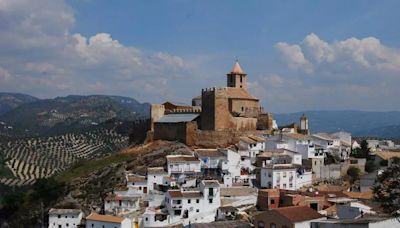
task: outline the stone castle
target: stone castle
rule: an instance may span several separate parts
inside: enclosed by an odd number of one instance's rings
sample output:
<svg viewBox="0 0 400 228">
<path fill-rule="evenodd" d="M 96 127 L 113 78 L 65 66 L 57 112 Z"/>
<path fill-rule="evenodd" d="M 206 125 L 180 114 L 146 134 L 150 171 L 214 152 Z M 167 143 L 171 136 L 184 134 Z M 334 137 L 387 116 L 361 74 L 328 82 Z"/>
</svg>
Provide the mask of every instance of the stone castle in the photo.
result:
<svg viewBox="0 0 400 228">
<path fill-rule="evenodd" d="M 236 61 L 230 73 L 227 74 L 227 86 L 220 88 L 210 88 L 202 89 L 201 96 L 193 98 L 192 106 L 167 102 L 163 104 L 153 104 L 151 107 L 151 120 L 152 124 L 151 131 L 153 139 L 175 140 L 183 142 L 189 145 L 194 144 L 204 135 L 212 135 L 216 138 L 239 135 L 245 132 L 261 130 L 269 132 L 272 128 L 272 124 L 273 118 L 271 113 L 264 112 L 260 104 L 259 99 L 251 95 L 247 89 L 247 75 L 240 66 L 238 61 Z"/>
</svg>

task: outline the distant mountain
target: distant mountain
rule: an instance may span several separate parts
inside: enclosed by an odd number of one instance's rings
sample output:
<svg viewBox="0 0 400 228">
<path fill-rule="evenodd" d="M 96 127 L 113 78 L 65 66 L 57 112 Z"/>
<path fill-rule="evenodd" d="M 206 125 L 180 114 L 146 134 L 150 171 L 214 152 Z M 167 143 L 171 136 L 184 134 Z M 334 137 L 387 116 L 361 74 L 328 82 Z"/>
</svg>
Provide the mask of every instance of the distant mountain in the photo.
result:
<svg viewBox="0 0 400 228">
<path fill-rule="evenodd" d="M 70 95 L 65 97 L 59 97 L 52 99 L 37 99 L 30 102 L 21 103 L 12 109 L 0 116 L 0 120 L 4 126 L 0 131 L 1 134 L 6 136 L 11 135 L 25 135 L 30 136 L 70 132 L 80 128 L 101 124 L 110 119 L 116 119 L 126 121 L 131 121 L 145 118 L 149 116 L 149 104 L 145 103 L 142 104 L 131 98 L 116 96 L 99 95 L 83 96 Z"/>
<path fill-rule="evenodd" d="M 395 111 L 391 112 L 378 112 L 356 111 L 349 110 L 351 111 L 308 111 L 283 114 L 274 114 L 274 118 L 276 119 L 278 125 L 280 126 L 295 122 L 298 123 L 301 115 L 304 114 L 309 118 L 309 126 L 312 132 L 333 132 L 341 130 L 347 131 L 356 136 L 370 136 L 381 137 L 400 138 L 400 112 Z"/>
<path fill-rule="evenodd" d="M 23 104 L 28 103 L 34 102 L 40 99 L 37 98 L 29 95 L 24 94 L 14 93 L 0 93 L 0 116 Z"/>
</svg>

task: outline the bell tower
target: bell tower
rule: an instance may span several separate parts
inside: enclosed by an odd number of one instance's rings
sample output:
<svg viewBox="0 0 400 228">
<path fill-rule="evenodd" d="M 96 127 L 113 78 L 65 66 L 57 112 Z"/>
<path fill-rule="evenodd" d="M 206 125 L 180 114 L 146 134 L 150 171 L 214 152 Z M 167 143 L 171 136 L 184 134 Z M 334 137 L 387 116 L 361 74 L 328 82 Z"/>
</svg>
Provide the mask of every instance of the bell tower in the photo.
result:
<svg viewBox="0 0 400 228">
<path fill-rule="evenodd" d="M 240 66 L 238 61 L 237 59 L 230 73 L 227 74 L 227 87 L 241 88 L 245 90 L 247 90 L 247 74 L 243 72 L 243 71 Z"/>
</svg>

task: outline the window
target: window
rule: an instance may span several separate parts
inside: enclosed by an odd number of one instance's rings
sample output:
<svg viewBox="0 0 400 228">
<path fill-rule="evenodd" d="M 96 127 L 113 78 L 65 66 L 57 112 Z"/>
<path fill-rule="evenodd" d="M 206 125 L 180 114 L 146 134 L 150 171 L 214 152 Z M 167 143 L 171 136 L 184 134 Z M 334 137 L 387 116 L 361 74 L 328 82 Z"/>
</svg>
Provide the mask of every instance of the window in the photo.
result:
<svg viewBox="0 0 400 228">
<path fill-rule="evenodd" d="M 258 228 L 264 228 L 264 224 L 261 220 L 259 223 L 258 221 Z"/>
<path fill-rule="evenodd" d="M 209 188 L 209 196 L 213 196 L 214 195 L 213 192 L 213 188 Z"/>
<path fill-rule="evenodd" d="M 199 203 L 199 199 L 196 199 L 196 203 Z"/>
<path fill-rule="evenodd" d="M 174 215 L 180 215 L 181 214 L 181 210 L 175 210 L 174 213 Z"/>
<path fill-rule="evenodd" d="M 209 203 L 212 204 L 213 203 L 213 199 L 211 199 L 213 198 L 209 199 Z"/>
<path fill-rule="evenodd" d="M 105 228 L 105 225 L 102 225 L 102 228 Z"/>
<path fill-rule="evenodd" d="M 92 222 L 91 226 L 94 227 L 94 224 Z"/>
<path fill-rule="evenodd" d="M 242 74 L 240 77 L 240 82 L 242 82 L 243 78 L 242 79 Z"/>
<path fill-rule="evenodd" d="M 283 176 L 284 178 L 287 177 L 287 173 L 285 172 L 283 172 Z"/>
<path fill-rule="evenodd" d="M 275 223 L 271 223 L 270 226 L 270 228 L 276 228 L 276 224 Z"/>
<path fill-rule="evenodd" d="M 148 221 L 148 217 L 145 217 L 145 221 Z"/>
<path fill-rule="evenodd" d="M 270 204 L 275 204 L 275 200 L 273 199 L 271 199 Z"/>
<path fill-rule="evenodd" d="M 143 187 L 139 186 L 139 190 L 142 190 L 142 188 Z"/>
<path fill-rule="evenodd" d="M 61 215 L 58 215 L 58 218 L 61 218 Z"/>
<path fill-rule="evenodd" d="M 199 212 L 199 209 L 196 209 L 196 212 Z"/>
<path fill-rule="evenodd" d="M 67 218 L 67 216 L 64 217 Z"/>
<path fill-rule="evenodd" d="M 188 204 L 191 204 L 191 199 L 188 199 Z"/>
<path fill-rule="evenodd" d="M 284 190 L 285 188 L 286 190 L 287 185 L 285 182 L 283 185 Z"/>
<path fill-rule="evenodd" d="M 153 177 L 156 178 L 156 176 Z"/>
<path fill-rule="evenodd" d="M 66 224 L 67 228 L 69 225 L 67 222 Z"/>
</svg>

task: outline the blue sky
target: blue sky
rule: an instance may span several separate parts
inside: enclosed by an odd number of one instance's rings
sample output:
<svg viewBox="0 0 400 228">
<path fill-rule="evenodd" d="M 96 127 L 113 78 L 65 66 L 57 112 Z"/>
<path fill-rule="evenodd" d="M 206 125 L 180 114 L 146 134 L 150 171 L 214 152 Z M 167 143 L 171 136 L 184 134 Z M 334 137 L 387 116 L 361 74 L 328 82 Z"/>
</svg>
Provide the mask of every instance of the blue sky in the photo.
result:
<svg viewBox="0 0 400 228">
<path fill-rule="evenodd" d="M 203 87 L 224 86 L 226 73 L 231 69 L 235 56 L 239 58 L 242 67 L 249 75 L 249 90 L 261 99 L 266 110 L 277 112 L 287 112 L 309 110 L 326 110 L 353 109 L 383 111 L 400 110 L 400 103 L 396 99 L 400 94 L 397 88 L 400 82 L 400 31 L 398 26 L 400 1 L 199 1 L 177 0 L 164 1 L 54 0 L 0 0 L 0 47 L 4 51 L 0 55 L 0 91 L 28 93 L 40 97 L 51 97 L 72 94 L 112 94 L 134 97 L 141 101 L 158 102 L 169 100 L 189 103 L 191 98 L 198 95 Z"/>
</svg>

